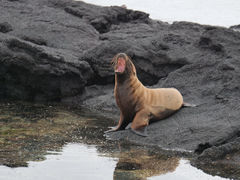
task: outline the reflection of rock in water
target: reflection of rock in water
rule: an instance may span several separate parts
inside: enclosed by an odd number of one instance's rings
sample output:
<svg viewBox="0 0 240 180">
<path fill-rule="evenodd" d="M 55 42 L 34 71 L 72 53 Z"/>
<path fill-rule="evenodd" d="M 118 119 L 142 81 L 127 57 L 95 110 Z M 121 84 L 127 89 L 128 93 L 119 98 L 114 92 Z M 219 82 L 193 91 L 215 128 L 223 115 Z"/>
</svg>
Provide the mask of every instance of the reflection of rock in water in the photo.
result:
<svg viewBox="0 0 240 180">
<path fill-rule="evenodd" d="M 173 172 L 175 170 L 179 163 L 179 158 L 165 155 L 152 153 L 146 150 L 138 149 L 134 148 L 120 154 L 119 160 L 115 168 L 114 174 L 114 178 L 115 180 L 124 179 L 145 179 L 148 177 L 154 176 L 167 173 L 169 172 Z"/>
</svg>

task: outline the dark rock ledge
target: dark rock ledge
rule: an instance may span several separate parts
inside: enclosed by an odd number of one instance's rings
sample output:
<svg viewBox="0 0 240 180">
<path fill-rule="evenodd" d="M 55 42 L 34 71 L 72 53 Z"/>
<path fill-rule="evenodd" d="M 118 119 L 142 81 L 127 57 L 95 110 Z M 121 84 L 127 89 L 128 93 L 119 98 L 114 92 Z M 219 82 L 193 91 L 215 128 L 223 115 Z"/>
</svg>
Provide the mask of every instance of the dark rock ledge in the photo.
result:
<svg viewBox="0 0 240 180">
<path fill-rule="evenodd" d="M 178 149 L 196 152 L 200 154 L 199 158 L 210 157 L 214 159 L 223 157 L 232 150 L 239 148 L 240 109 L 240 33 L 232 28 L 215 27 L 186 22 L 176 22 L 170 24 L 150 19 L 148 14 L 119 7 L 103 7 L 87 4 L 83 2 L 74 2 L 66 0 L 20 0 L 16 1 L 2 0 L 0 7 L 0 99 L 17 99 L 31 101 L 54 101 L 80 105 L 105 113 L 116 114 L 118 110 L 115 104 L 113 93 L 114 75 L 110 65 L 111 58 L 118 52 L 126 52 L 132 59 L 136 66 L 139 79 L 146 85 L 154 87 L 174 87 L 179 89 L 184 96 L 185 101 L 199 105 L 195 108 L 185 108 L 167 119 L 150 125 L 148 129 L 149 137 L 142 138 L 133 134 L 128 130 L 111 134 L 111 138 L 118 139 L 126 139 L 140 144 L 155 145 L 169 149 Z"/>
</svg>

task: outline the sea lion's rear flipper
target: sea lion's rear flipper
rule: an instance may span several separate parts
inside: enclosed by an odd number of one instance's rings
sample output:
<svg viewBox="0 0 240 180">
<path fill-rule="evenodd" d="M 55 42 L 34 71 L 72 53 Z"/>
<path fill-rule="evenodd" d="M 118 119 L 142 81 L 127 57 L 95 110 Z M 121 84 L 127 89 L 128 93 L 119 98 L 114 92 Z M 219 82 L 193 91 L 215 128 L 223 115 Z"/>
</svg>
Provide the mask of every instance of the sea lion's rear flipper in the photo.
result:
<svg viewBox="0 0 240 180">
<path fill-rule="evenodd" d="M 148 136 L 147 131 L 147 127 L 142 127 L 144 128 L 134 129 L 131 128 L 131 131 L 138 135 L 145 137 L 147 137 Z"/>
<path fill-rule="evenodd" d="M 131 125 L 131 129 L 135 134 L 146 137 L 147 136 L 146 126 L 148 126 L 149 122 L 149 112 L 145 110 L 140 110 L 142 111 L 137 112 L 135 116 Z"/>
</svg>

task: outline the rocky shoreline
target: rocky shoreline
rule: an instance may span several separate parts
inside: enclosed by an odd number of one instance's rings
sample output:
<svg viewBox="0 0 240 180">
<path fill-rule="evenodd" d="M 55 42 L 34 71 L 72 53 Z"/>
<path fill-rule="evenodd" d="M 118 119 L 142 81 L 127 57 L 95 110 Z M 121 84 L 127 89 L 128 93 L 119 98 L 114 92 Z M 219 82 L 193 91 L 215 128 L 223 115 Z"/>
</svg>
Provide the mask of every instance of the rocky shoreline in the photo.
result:
<svg viewBox="0 0 240 180">
<path fill-rule="evenodd" d="M 110 62 L 115 53 L 124 52 L 131 57 L 137 69 L 138 76 L 144 85 L 152 87 L 174 87 L 180 90 L 186 102 L 197 104 L 196 108 L 183 108 L 177 113 L 167 119 L 150 125 L 148 129 L 149 137 L 145 138 L 134 135 L 128 130 L 110 134 L 112 139 L 127 139 L 133 142 L 148 145 L 155 145 L 168 149 L 179 149 L 199 153 L 199 159 L 210 159 L 215 160 L 224 158 L 228 154 L 239 150 L 240 106 L 240 33 L 235 26 L 228 28 L 203 25 L 187 22 L 176 22 L 172 24 L 150 19 L 148 14 L 119 7 L 102 7 L 84 3 L 67 0 L 46 0 L 42 1 L 32 0 L 3 0 L 0 7 L 0 98 L 40 102 L 60 102 L 72 105 L 82 105 L 90 109 L 104 113 L 117 119 L 118 110 L 115 104 L 113 93 L 114 75 Z"/>
</svg>

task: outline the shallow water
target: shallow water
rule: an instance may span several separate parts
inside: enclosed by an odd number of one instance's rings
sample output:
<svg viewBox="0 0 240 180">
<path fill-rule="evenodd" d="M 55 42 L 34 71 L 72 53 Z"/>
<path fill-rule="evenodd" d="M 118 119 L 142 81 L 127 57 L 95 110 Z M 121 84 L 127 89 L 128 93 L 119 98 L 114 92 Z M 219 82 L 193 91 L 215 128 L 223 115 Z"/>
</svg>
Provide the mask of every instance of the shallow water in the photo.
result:
<svg viewBox="0 0 240 180">
<path fill-rule="evenodd" d="M 124 4 L 130 9 L 138 10 L 143 11 L 150 14 L 150 17 L 154 19 L 158 19 L 162 21 L 170 22 L 171 23 L 175 21 L 188 21 L 203 24 L 222 26 L 228 27 L 234 25 L 240 24 L 240 2 L 237 0 L 212 0 L 208 1 L 196 0 L 147 0 L 149 1 L 143 0 L 133 0 L 129 1 L 123 0 L 83 0 L 86 2 L 99 5 L 107 6 L 111 6 L 116 5 L 120 6 Z"/>
<path fill-rule="evenodd" d="M 102 154 L 98 152 L 95 146 L 89 146 L 77 143 L 71 143 L 64 146 L 61 152 L 51 152 L 55 155 L 47 155 L 45 161 L 37 162 L 29 162 L 29 167 L 9 168 L 4 166 L 0 166 L 0 179 L 6 179 L 13 180 L 17 179 L 21 180 L 40 180 L 65 179 L 72 180 L 81 178 L 85 180 L 100 179 L 138 179 L 147 179 L 151 180 L 164 179 L 187 179 L 191 180 L 198 179 L 210 179 L 217 180 L 222 178 L 204 174 L 202 171 L 195 168 L 190 165 L 188 160 L 175 158 L 169 159 L 168 160 L 159 158 L 157 161 L 148 167 L 147 160 L 144 162 L 147 164 L 131 165 L 126 163 L 126 167 L 120 165 L 120 162 L 128 159 L 123 159 L 109 156 L 108 154 Z M 141 166 L 139 165 L 146 166 L 145 168 L 138 168 Z M 155 166 L 158 161 L 162 163 Z M 149 156 L 149 161 L 153 159 Z M 153 177 L 146 178 L 150 176 Z"/>
<path fill-rule="evenodd" d="M 105 140 L 104 133 L 108 126 L 115 124 L 111 119 L 80 109 L 72 109 L 65 107 L 49 105 L 34 104 L 17 102 L 18 103 L 4 103 L 0 104 L 0 179 L 7 180 L 43 180 L 55 180 L 92 179 L 114 179 L 118 180 L 123 179 L 170 179 L 192 179 L 225 179 L 218 176 L 209 175 L 191 165 L 190 162 L 191 158 L 186 156 L 178 155 L 155 148 L 149 148 L 136 145 L 126 142 L 120 142 Z"/>
</svg>

